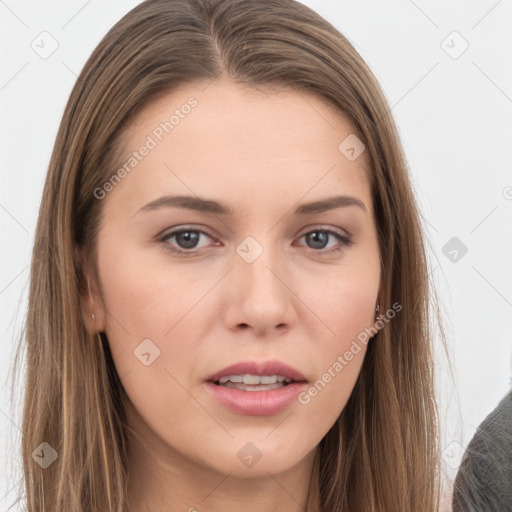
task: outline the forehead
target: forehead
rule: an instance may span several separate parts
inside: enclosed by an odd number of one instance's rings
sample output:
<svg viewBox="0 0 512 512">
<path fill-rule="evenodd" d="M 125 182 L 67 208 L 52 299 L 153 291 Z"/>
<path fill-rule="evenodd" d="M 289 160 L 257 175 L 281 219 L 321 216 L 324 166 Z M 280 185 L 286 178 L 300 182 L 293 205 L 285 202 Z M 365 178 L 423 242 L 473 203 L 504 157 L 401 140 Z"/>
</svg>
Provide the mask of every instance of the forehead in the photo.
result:
<svg viewBox="0 0 512 512">
<path fill-rule="evenodd" d="M 265 135 L 277 146 L 286 137 L 288 143 L 293 141 L 304 142 L 305 138 L 317 143 L 319 138 L 326 139 L 325 143 L 336 142 L 339 136 L 353 134 L 354 129 L 348 117 L 324 99 L 312 94 L 282 86 L 257 86 L 251 87 L 223 80 L 206 83 L 194 83 L 182 85 L 176 89 L 166 93 L 162 93 L 145 104 L 135 117 L 131 119 L 123 136 L 124 146 L 134 146 L 137 138 L 152 132 L 160 123 L 164 124 L 170 121 L 172 134 L 176 135 L 188 125 L 194 128 L 196 135 L 222 143 L 227 136 L 233 144 L 240 140 L 249 146 L 252 141 L 256 144 L 265 139 Z"/>
<path fill-rule="evenodd" d="M 281 87 L 261 87 L 257 89 L 227 81 L 215 81 L 210 83 L 187 84 L 154 99 L 145 105 L 130 122 L 121 138 L 122 158 L 117 164 L 126 163 L 134 153 L 145 146 L 150 148 L 143 158 L 139 158 L 128 179 L 119 188 L 130 188 L 146 198 L 156 193 L 167 181 L 170 188 L 181 187 L 184 193 L 187 187 L 212 197 L 211 192 L 221 189 L 234 193 L 243 191 L 255 193 L 277 189 L 283 194 L 298 195 L 297 199 L 309 191 L 321 193 L 342 192 L 357 193 L 369 197 L 365 156 L 364 152 L 355 160 L 348 159 L 343 152 L 343 142 L 354 137 L 354 130 L 348 118 L 322 99 L 314 95 Z"/>
</svg>

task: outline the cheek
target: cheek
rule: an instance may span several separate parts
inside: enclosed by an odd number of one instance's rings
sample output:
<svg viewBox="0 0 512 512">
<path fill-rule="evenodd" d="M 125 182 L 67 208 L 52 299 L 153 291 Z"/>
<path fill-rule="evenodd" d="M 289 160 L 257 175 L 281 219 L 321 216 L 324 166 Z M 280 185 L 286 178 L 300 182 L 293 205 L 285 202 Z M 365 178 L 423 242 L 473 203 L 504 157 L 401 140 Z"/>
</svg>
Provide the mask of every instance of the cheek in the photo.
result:
<svg viewBox="0 0 512 512">
<path fill-rule="evenodd" d="M 345 303 L 341 302 L 325 317 L 335 334 L 329 333 L 311 345 L 309 350 L 310 358 L 315 369 L 315 374 L 308 387 L 298 398 L 299 403 L 312 415 L 317 418 L 318 423 L 326 432 L 336 420 L 343 410 L 351 395 L 361 370 L 367 348 L 367 343 L 371 336 L 364 331 L 374 323 L 368 321 L 368 300 L 364 296 L 357 298 L 352 296 L 352 301 Z"/>
<path fill-rule="evenodd" d="M 200 298 L 198 286 L 189 279 L 183 277 L 183 272 L 178 266 L 162 265 L 162 261 L 155 262 L 150 258 L 142 258 L 140 252 L 119 241 L 118 245 L 114 242 L 108 244 L 104 243 L 99 254 L 99 272 L 106 309 L 105 328 L 114 360 L 120 376 L 131 372 L 131 378 L 143 368 L 147 379 L 144 385 L 149 388 L 158 386 L 153 381 L 159 368 L 160 379 L 169 380 L 170 376 L 162 372 L 164 368 L 172 368 L 176 366 L 172 361 L 181 360 L 185 368 L 190 367 L 189 363 L 195 348 L 194 343 L 195 338 L 190 321 L 194 314 L 193 307 Z M 143 362 L 155 361 L 146 367 Z M 149 356 L 141 356 L 149 352 Z"/>
<path fill-rule="evenodd" d="M 197 357 L 197 343 L 190 320 L 195 311 L 188 313 L 197 301 L 198 291 L 191 293 L 195 286 L 176 268 L 168 267 L 164 273 L 161 264 L 143 260 L 137 253 L 119 245 L 119 249 L 104 246 L 99 268 L 106 308 L 106 331 L 115 367 L 127 394 L 137 411 L 154 431 L 176 433 L 173 425 L 174 411 L 179 410 L 183 416 L 199 416 L 205 413 L 186 390 L 190 371 Z"/>
<path fill-rule="evenodd" d="M 161 337 L 175 324 L 175 318 L 183 308 L 183 298 L 193 285 L 188 281 L 180 279 L 180 271 L 178 266 L 163 264 L 161 255 L 157 261 L 151 256 L 155 252 L 138 248 L 119 237 L 119 239 L 105 235 L 104 240 L 109 239 L 109 243 L 104 242 L 101 251 L 98 256 L 101 282 L 108 311 L 106 321 L 111 329 L 121 329 L 135 337 Z"/>
<path fill-rule="evenodd" d="M 378 265 L 370 265 L 363 269 L 347 268 L 342 272 L 333 273 L 327 285 L 322 288 L 316 286 L 308 292 L 308 305 L 317 318 L 311 316 L 310 327 L 310 344 L 308 351 L 311 355 L 312 365 L 316 370 L 315 380 L 298 401 L 312 412 L 321 412 L 323 423 L 330 426 L 343 410 L 352 392 L 360 372 L 366 352 L 368 341 L 374 332 L 370 330 L 375 321 L 375 304 L 378 288 Z"/>
<path fill-rule="evenodd" d="M 303 283 L 301 294 L 306 298 L 305 302 L 310 309 L 318 324 L 316 340 L 321 340 L 325 346 L 340 350 L 366 328 L 372 326 L 375 320 L 375 308 L 379 282 L 379 274 L 378 261 L 368 264 L 348 265 L 336 268 L 325 277 L 320 280 L 311 279 Z"/>
</svg>

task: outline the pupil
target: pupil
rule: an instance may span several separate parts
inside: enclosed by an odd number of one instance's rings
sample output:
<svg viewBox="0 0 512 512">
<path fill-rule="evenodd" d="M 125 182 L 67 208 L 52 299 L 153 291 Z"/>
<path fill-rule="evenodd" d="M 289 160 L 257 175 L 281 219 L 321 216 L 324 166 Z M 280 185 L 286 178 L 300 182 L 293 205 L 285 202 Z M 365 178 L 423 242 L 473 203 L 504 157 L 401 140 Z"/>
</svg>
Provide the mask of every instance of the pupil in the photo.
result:
<svg viewBox="0 0 512 512">
<path fill-rule="evenodd" d="M 179 241 L 180 246 L 181 245 L 185 248 L 194 248 L 198 241 L 198 233 L 190 232 L 191 231 L 186 231 L 176 235 L 176 240 Z M 180 243 L 184 240 L 184 244 Z"/>
<path fill-rule="evenodd" d="M 313 241 L 313 244 L 317 243 L 320 239 L 320 246 L 316 246 L 313 248 L 323 248 L 327 245 L 328 234 L 324 232 L 319 231 L 315 231 L 306 236 Z"/>
</svg>

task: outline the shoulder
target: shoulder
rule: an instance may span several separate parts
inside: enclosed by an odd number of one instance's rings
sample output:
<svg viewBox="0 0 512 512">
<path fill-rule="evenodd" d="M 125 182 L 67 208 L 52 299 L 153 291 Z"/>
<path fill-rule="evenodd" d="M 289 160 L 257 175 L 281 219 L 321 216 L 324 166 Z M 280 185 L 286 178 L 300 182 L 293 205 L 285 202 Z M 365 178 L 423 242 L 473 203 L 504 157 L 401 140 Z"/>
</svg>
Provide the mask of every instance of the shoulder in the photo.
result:
<svg viewBox="0 0 512 512">
<path fill-rule="evenodd" d="M 512 510 L 512 389 L 485 419 L 478 428 L 467 448 L 463 458 L 455 480 L 453 495 L 453 512 L 462 511 L 466 512 L 484 510 L 493 511 Z"/>
</svg>

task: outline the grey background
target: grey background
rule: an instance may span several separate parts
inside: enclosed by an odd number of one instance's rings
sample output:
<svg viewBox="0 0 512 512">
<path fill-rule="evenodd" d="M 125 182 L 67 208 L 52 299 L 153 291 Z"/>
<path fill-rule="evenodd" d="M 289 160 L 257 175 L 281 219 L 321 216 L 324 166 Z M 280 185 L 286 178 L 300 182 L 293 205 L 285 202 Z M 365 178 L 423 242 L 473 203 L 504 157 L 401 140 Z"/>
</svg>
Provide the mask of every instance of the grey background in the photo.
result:
<svg viewBox="0 0 512 512">
<path fill-rule="evenodd" d="M 512 266 L 512 159 L 510 151 L 512 136 L 512 61 L 512 1 L 358 1 L 310 0 L 302 2 L 316 10 L 348 37 L 375 73 L 390 103 L 401 134 L 427 232 L 432 276 L 437 284 L 447 320 L 446 331 L 454 372 L 452 377 L 439 343 L 437 353 L 445 472 L 448 479 L 453 478 L 464 449 L 478 425 L 508 391 L 511 382 L 512 336 Z M 28 273 L 35 226 L 43 183 L 54 140 L 67 98 L 82 66 L 103 35 L 139 1 L 31 1 L 0 0 L 0 163 L 0 223 L 2 238 L 0 274 L 0 329 L 4 356 L 0 360 L 0 511 L 7 510 L 13 501 L 21 475 L 18 451 L 23 387 L 17 386 L 15 403 L 10 404 L 9 391 L 14 344 L 26 312 Z M 33 48 L 45 37 L 45 49 L 51 48 L 51 38 L 39 35 L 46 30 L 59 45 L 55 52 L 44 60 Z M 462 256 L 462 243 L 468 251 Z"/>
</svg>

